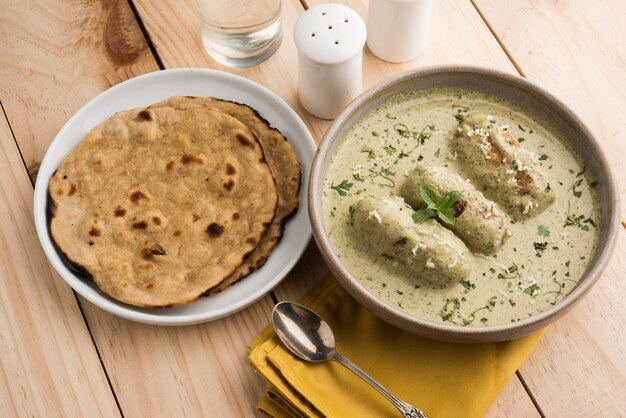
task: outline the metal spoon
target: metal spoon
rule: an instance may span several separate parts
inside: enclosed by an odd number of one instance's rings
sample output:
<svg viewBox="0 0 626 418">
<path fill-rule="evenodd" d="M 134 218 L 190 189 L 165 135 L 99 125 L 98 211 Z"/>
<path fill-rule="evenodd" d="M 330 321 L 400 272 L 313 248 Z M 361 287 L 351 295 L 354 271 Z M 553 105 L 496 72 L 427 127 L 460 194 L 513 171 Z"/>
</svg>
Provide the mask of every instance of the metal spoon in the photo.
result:
<svg viewBox="0 0 626 418">
<path fill-rule="evenodd" d="M 273 309 L 272 318 L 274 327 L 279 338 L 288 349 L 301 359 L 312 362 L 319 362 L 329 360 L 333 360 L 343 365 L 367 382 L 384 396 L 402 413 L 405 418 L 426 418 L 423 412 L 401 400 L 382 386 L 351 362 L 336 351 L 334 335 L 328 324 L 318 315 L 306 307 L 292 302 L 285 301 L 277 304 Z"/>
</svg>

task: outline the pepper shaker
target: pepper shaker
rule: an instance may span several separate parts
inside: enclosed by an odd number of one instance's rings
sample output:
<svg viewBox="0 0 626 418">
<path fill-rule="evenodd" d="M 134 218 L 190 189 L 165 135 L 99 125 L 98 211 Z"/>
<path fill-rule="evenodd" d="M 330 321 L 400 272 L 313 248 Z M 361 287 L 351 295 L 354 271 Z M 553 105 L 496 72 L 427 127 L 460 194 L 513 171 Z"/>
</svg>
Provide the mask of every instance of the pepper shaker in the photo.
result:
<svg viewBox="0 0 626 418">
<path fill-rule="evenodd" d="M 366 39 L 366 27 L 360 16 L 353 9 L 337 4 L 322 4 L 311 8 L 300 16 L 294 27 L 294 38 L 298 51 L 298 71 L 299 75 L 298 88 L 300 102 L 307 111 L 320 118 L 334 119 L 348 103 L 361 92 L 362 84 L 362 52 Z"/>
<path fill-rule="evenodd" d="M 425 48 L 427 40 L 432 4 L 432 0 L 370 0 L 368 12 L 367 33 L 367 45 L 374 55 L 383 60 L 396 63 L 410 61 L 419 55 Z"/>
</svg>

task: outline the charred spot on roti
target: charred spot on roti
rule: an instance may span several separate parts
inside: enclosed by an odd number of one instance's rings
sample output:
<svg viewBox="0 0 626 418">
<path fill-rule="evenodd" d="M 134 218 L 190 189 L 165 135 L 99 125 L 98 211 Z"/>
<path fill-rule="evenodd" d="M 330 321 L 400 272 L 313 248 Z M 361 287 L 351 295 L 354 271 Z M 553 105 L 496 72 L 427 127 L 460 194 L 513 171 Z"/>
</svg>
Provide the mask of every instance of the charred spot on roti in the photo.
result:
<svg viewBox="0 0 626 418">
<path fill-rule="evenodd" d="M 243 134 L 239 133 L 237 133 L 236 135 L 236 139 L 243 145 L 246 146 L 254 146 L 252 140 Z"/>
<path fill-rule="evenodd" d="M 76 190 L 76 186 L 75 184 L 71 184 L 70 187 L 70 189 L 68 193 L 68 196 L 73 196 L 76 192 L 77 188 Z"/>
<path fill-rule="evenodd" d="M 141 252 L 141 257 L 145 260 L 151 261 L 154 260 L 154 256 L 148 248 L 144 248 Z"/>
<path fill-rule="evenodd" d="M 92 236 L 97 237 L 101 236 L 101 230 L 95 227 L 92 227 L 89 231 L 89 235 Z"/>
<path fill-rule="evenodd" d="M 146 121 L 152 121 L 153 119 L 151 112 L 148 110 L 141 110 L 137 115 L 136 120 L 139 121 L 143 122 Z"/>
<path fill-rule="evenodd" d="M 134 229 L 138 229 L 142 230 L 147 228 L 148 225 L 147 224 L 145 221 L 142 221 L 134 223 L 132 225 L 133 230 Z"/>
<path fill-rule="evenodd" d="M 117 217 L 123 217 L 128 212 L 123 207 L 119 206 L 114 210 L 114 216 Z"/>
<path fill-rule="evenodd" d="M 173 236 L 177 237 L 181 235 L 181 231 L 179 230 L 178 230 L 174 232 L 173 235 Z"/>
<path fill-rule="evenodd" d="M 255 262 L 255 266 L 257 270 L 258 269 L 264 265 L 267 260 L 267 257 L 261 257 Z M 255 269 L 251 270 L 254 271 L 254 270 Z"/>
<path fill-rule="evenodd" d="M 252 245 L 256 246 L 257 245 L 257 241 L 254 237 L 250 237 L 246 239 L 246 242 Z"/>
<path fill-rule="evenodd" d="M 167 254 L 166 250 L 161 246 L 162 245 L 156 244 L 149 249 L 150 253 L 154 255 L 165 255 Z"/>
<path fill-rule="evenodd" d="M 166 165 L 166 170 L 171 171 L 173 169 L 175 162 L 173 161 L 169 161 Z"/>
<path fill-rule="evenodd" d="M 224 188 L 229 191 L 234 187 L 235 183 L 233 180 L 230 180 L 223 184 L 223 186 Z"/>
<path fill-rule="evenodd" d="M 230 175 L 234 175 L 237 171 L 233 165 L 229 163 L 227 163 L 226 166 L 226 173 Z"/>
<path fill-rule="evenodd" d="M 240 217 L 240 216 L 239 212 L 234 212 L 236 213 L 233 213 L 232 217 L 234 220 L 238 220 Z"/>
<path fill-rule="evenodd" d="M 184 153 L 180 160 L 181 163 L 184 164 L 195 163 L 200 165 L 204 164 L 204 160 L 201 157 L 197 156 L 192 156 Z"/>
<path fill-rule="evenodd" d="M 64 189 L 60 188 L 57 190 L 57 194 L 61 196 L 64 194 L 63 190 Z"/>
<path fill-rule="evenodd" d="M 161 225 L 162 222 L 160 218 L 156 216 L 152 218 L 152 222 L 156 225 Z"/>
<path fill-rule="evenodd" d="M 148 198 L 143 192 L 139 191 L 135 191 L 130 195 L 130 199 L 133 204 L 138 205 L 140 200 L 144 199 L 148 199 Z"/>
<path fill-rule="evenodd" d="M 223 233 L 225 228 L 217 223 L 213 222 L 214 223 L 209 224 L 206 231 L 209 236 L 215 238 L 215 237 L 219 237 Z"/>
</svg>

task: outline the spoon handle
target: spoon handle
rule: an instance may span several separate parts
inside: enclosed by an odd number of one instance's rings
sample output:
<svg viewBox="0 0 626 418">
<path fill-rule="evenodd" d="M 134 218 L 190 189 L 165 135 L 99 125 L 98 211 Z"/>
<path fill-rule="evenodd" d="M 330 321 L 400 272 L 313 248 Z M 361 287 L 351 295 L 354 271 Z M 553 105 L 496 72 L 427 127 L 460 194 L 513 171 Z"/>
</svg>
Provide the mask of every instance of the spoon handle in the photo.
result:
<svg viewBox="0 0 626 418">
<path fill-rule="evenodd" d="M 368 383 L 385 397 L 402 413 L 405 418 L 426 418 L 426 415 L 420 410 L 408 404 L 400 399 L 377 382 L 349 360 L 336 352 L 331 359 L 345 366 Z"/>
</svg>

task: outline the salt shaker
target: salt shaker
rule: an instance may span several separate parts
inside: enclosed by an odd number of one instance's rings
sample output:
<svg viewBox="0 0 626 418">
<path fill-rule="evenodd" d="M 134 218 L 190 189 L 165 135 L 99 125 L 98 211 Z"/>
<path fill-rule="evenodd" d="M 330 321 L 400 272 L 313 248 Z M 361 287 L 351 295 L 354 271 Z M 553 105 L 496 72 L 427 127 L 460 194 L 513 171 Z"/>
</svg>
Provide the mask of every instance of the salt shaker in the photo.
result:
<svg viewBox="0 0 626 418">
<path fill-rule="evenodd" d="M 334 119 L 348 103 L 360 93 L 362 85 L 362 52 L 366 39 L 366 28 L 362 18 L 353 10 L 340 4 L 322 4 L 311 8 L 300 16 L 294 27 L 294 40 L 298 49 L 299 97 L 301 103 L 308 112 L 320 118 Z"/>
<path fill-rule="evenodd" d="M 425 48 L 427 40 L 432 4 L 432 0 L 370 0 L 368 12 L 367 33 L 367 45 L 374 55 L 383 60 L 396 63 L 410 61 L 419 55 Z"/>
</svg>

